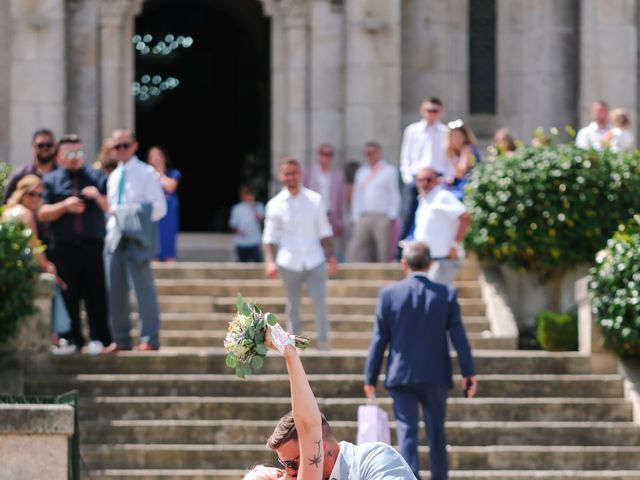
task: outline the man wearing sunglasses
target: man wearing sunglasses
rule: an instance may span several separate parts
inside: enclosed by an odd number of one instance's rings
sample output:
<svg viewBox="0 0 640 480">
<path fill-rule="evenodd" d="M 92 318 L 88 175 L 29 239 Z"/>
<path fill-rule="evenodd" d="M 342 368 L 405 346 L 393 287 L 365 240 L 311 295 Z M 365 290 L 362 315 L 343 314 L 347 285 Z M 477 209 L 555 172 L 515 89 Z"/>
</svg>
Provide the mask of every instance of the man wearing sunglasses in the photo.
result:
<svg viewBox="0 0 640 480">
<path fill-rule="evenodd" d="M 322 414 L 323 462 L 323 479 L 328 480 L 408 480 L 415 479 L 413 472 L 407 463 L 395 449 L 389 445 L 378 442 L 374 442 L 357 445 L 344 441 L 338 443 L 326 418 Z M 298 435 L 293 416 L 291 412 L 281 417 L 266 445 L 277 453 L 279 463 L 285 468 L 285 480 L 297 478 L 301 462 Z"/>
<path fill-rule="evenodd" d="M 146 351 L 157 350 L 159 346 L 159 307 L 150 261 L 157 251 L 157 222 L 166 215 L 167 205 L 163 189 L 154 169 L 136 157 L 138 143 L 133 132 L 127 129 L 120 129 L 113 132 L 112 139 L 119 165 L 110 175 L 107 182 L 107 195 L 110 215 L 107 221 L 107 235 L 105 247 L 109 296 L 109 309 L 114 343 L 104 349 L 106 354 L 133 348 L 130 332 L 131 328 L 129 305 L 129 277 L 133 283 L 140 317 L 140 341 L 135 350 Z"/>
<path fill-rule="evenodd" d="M 56 168 L 55 160 L 56 156 L 56 146 L 54 134 L 49 129 L 39 129 L 33 134 L 32 143 L 33 161 L 13 173 L 10 177 L 5 188 L 4 195 L 4 202 L 5 204 L 15 190 L 18 182 L 27 175 L 31 174 L 36 175 L 41 178 L 48 173 Z"/>
<path fill-rule="evenodd" d="M 52 260 L 67 288 L 61 293 L 72 324 L 69 332 L 61 332 L 59 346 L 53 350 L 53 354 L 66 354 L 78 352 L 85 343 L 80 320 L 80 301 L 83 300 L 87 311 L 90 339 L 88 350 L 90 354 L 99 354 L 105 346 L 111 344 L 111 336 L 108 324 L 106 287 L 103 254 L 105 232 L 105 212 L 107 211 L 106 180 L 102 172 L 85 167 L 83 147 L 80 136 L 69 133 L 61 138 L 58 146 L 57 161 L 61 167 L 44 177 L 44 203 L 38 212 L 38 220 L 50 223 L 51 241 L 50 250 Z"/>
</svg>

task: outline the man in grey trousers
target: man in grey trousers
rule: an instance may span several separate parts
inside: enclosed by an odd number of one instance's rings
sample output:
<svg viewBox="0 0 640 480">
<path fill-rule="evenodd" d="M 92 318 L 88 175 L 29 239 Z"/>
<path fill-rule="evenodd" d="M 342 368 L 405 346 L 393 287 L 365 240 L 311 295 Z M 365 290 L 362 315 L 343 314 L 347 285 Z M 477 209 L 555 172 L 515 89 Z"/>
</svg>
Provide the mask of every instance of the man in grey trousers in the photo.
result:
<svg viewBox="0 0 640 480">
<path fill-rule="evenodd" d="M 275 279 L 280 271 L 287 299 L 288 331 L 297 335 L 302 332 L 302 325 L 300 308 L 302 283 L 306 283 L 313 302 L 317 333 L 317 347 L 321 349 L 329 348 L 327 307 L 326 309 L 326 287 L 327 269 L 330 275 L 337 273 L 337 264 L 332 245 L 332 229 L 327 216 L 326 209 L 319 194 L 304 187 L 301 182 L 301 167 L 297 159 L 287 158 L 280 163 L 279 178 L 284 188 L 266 204 L 263 240 L 266 276 Z"/>
<path fill-rule="evenodd" d="M 107 184 L 107 195 L 109 206 L 109 217 L 107 221 L 107 236 L 105 242 L 106 266 L 109 290 L 109 309 L 114 343 L 104 349 L 106 354 L 122 350 L 131 350 L 133 346 L 130 334 L 129 287 L 129 277 L 132 281 L 136 296 L 141 325 L 140 343 L 135 349 L 143 351 L 157 350 L 159 346 L 159 308 L 150 261 L 156 251 L 157 221 L 166 215 L 167 207 L 165 197 L 159 180 L 153 168 L 136 157 L 138 143 L 132 130 L 115 130 L 112 136 L 119 166 L 110 174 Z"/>
</svg>

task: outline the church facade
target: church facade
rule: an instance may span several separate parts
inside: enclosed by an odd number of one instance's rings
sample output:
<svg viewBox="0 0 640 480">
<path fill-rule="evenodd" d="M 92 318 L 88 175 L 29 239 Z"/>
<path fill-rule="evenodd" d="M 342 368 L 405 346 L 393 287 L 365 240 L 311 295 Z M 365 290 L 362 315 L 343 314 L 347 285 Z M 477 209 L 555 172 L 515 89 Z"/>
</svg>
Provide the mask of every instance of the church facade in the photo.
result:
<svg viewBox="0 0 640 480">
<path fill-rule="evenodd" d="M 590 101 L 600 98 L 629 110 L 635 123 L 638 107 L 638 2 L 634 0 L 136 0 L 0 0 L 0 160 L 15 164 L 28 161 L 31 132 L 46 125 L 59 135 L 73 130 L 84 138 L 87 152 L 97 152 L 102 140 L 117 126 L 136 127 L 137 100 L 131 91 L 137 76 L 134 37 L 137 26 L 152 9 L 185 14 L 191 6 L 214 9 L 212 15 L 223 14 L 243 25 L 228 42 L 249 41 L 252 22 L 243 22 L 243 16 L 261 16 L 268 30 L 267 37 L 257 35 L 246 51 L 264 50 L 268 73 L 266 99 L 254 112 L 244 104 L 239 128 L 253 128 L 251 118 L 262 115 L 269 119 L 256 128 L 268 129 L 264 143 L 272 171 L 279 158 L 289 154 L 308 164 L 318 143 L 333 142 L 342 160 L 361 160 L 365 141 L 379 140 L 387 160 L 397 164 L 403 126 L 417 119 L 421 98 L 435 95 L 444 101 L 446 119 L 464 118 L 480 137 L 489 138 L 495 129 L 506 126 L 527 142 L 535 128 L 585 124 Z M 241 74 L 243 88 L 251 90 L 251 65 Z M 226 75 L 224 62 L 215 65 L 215 78 Z M 244 98 L 244 91 L 228 91 L 226 97 Z"/>
</svg>

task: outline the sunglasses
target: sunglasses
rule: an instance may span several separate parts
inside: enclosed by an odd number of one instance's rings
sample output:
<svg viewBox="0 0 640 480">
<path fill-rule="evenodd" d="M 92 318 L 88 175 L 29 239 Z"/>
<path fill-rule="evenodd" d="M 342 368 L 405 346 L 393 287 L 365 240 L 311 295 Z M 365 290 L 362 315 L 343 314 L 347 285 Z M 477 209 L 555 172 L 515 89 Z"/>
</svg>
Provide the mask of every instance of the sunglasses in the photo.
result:
<svg viewBox="0 0 640 480">
<path fill-rule="evenodd" d="M 127 149 L 131 148 L 132 144 L 128 143 L 123 143 L 121 144 L 117 144 L 113 146 L 114 149 L 119 150 L 123 149 L 124 150 L 129 150 Z"/>
<path fill-rule="evenodd" d="M 448 123 L 449 130 L 450 129 L 455 129 L 460 128 L 464 126 L 464 124 L 463 120 L 459 119 L 458 119 Z"/>
<path fill-rule="evenodd" d="M 43 193 L 41 192 L 27 192 L 26 195 L 33 198 L 37 197 L 38 198 L 43 198 Z"/>
<path fill-rule="evenodd" d="M 68 159 L 83 158 L 84 154 L 85 153 L 81 150 L 77 150 L 79 151 L 69 151 L 64 154 L 64 157 Z"/>
<path fill-rule="evenodd" d="M 437 180 L 437 176 L 429 176 L 431 177 L 421 178 L 417 178 L 416 181 L 419 182 L 431 183 L 436 181 Z"/>
<path fill-rule="evenodd" d="M 294 471 L 297 471 L 299 467 L 299 458 L 298 458 L 291 460 L 283 460 L 279 458 L 278 457 L 278 462 L 284 467 Z"/>
<path fill-rule="evenodd" d="M 426 112 L 432 114 L 436 114 L 440 112 L 440 110 L 438 109 L 427 109 Z"/>
<path fill-rule="evenodd" d="M 320 155 L 325 156 L 333 157 L 334 153 L 331 151 L 319 151 Z"/>
<path fill-rule="evenodd" d="M 55 143 L 51 142 L 40 142 L 42 143 L 38 143 L 34 146 L 39 149 L 49 149 L 53 147 Z"/>
</svg>

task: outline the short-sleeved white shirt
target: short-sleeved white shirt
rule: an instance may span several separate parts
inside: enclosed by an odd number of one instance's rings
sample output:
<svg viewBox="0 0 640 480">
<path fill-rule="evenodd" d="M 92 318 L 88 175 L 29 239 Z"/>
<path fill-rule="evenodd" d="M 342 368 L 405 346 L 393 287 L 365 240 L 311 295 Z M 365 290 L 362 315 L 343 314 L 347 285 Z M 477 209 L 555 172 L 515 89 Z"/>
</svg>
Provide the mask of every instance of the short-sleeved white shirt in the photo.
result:
<svg viewBox="0 0 640 480">
<path fill-rule="evenodd" d="M 467 211 L 463 203 L 459 201 L 453 193 L 439 185 L 426 195 L 419 198 L 419 204 L 415 216 L 414 240 L 423 241 L 428 245 L 432 258 L 442 258 L 447 257 L 454 242 L 459 225 L 459 217 Z M 458 256 L 462 257 L 463 253 L 460 249 Z"/>
<path fill-rule="evenodd" d="M 262 203 L 258 202 L 248 203 L 250 202 L 240 202 L 232 207 L 230 215 L 229 225 L 233 228 L 240 230 L 235 236 L 235 244 L 239 246 L 255 246 L 261 244 L 261 223 L 256 216 L 264 217 L 264 207 Z"/>
<path fill-rule="evenodd" d="M 278 252 L 275 260 L 277 265 L 288 270 L 296 271 L 311 270 L 326 261 L 320 240 L 332 236 L 332 229 L 328 220 L 325 207 L 320 194 L 301 186 L 298 194 L 294 196 L 285 188 L 266 204 L 265 225 L 262 240 L 263 244 L 273 244 L 278 246 Z"/>
</svg>

